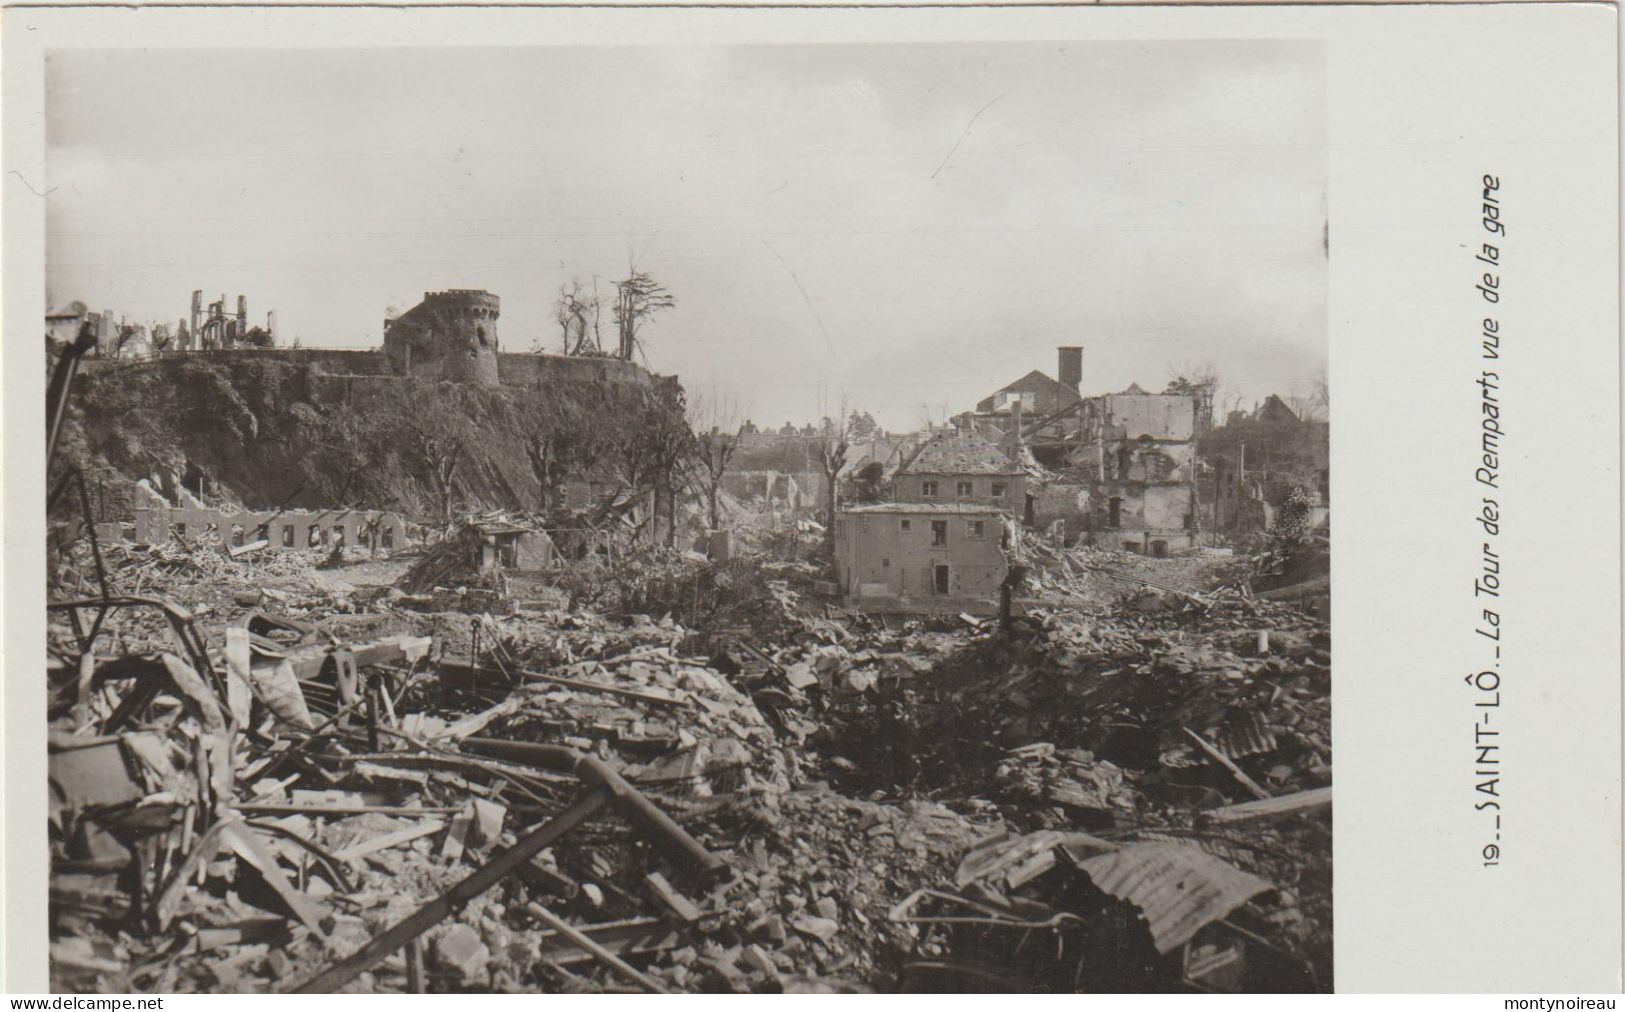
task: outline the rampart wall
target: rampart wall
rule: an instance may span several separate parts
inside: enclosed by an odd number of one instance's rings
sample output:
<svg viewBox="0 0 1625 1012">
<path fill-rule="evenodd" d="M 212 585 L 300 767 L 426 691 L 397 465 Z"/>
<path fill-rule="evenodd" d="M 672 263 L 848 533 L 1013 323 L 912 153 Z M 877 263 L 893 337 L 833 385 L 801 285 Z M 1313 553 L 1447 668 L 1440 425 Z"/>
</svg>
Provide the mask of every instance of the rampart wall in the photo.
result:
<svg viewBox="0 0 1625 1012">
<path fill-rule="evenodd" d="M 190 358 L 201 358 L 222 363 L 268 361 L 307 366 L 333 377 L 368 377 L 389 378 L 396 375 L 387 356 L 380 350 L 282 348 L 278 349 L 236 349 L 172 354 L 161 358 L 136 361 L 87 358 L 82 365 L 91 371 L 146 368 L 163 368 L 167 364 Z M 566 356 L 542 353 L 498 353 L 499 382 L 504 386 L 532 387 L 558 383 L 617 383 L 644 386 L 652 385 L 652 374 L 638 364 L 610 358 Z"/>
</svg>

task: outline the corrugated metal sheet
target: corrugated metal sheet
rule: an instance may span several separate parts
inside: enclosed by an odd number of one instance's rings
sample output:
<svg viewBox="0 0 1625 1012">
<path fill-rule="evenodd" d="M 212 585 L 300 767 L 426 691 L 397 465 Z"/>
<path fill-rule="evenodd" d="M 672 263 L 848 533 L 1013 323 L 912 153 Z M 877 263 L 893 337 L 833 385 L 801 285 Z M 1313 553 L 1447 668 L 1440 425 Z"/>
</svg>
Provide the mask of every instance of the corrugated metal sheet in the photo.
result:
<svg viewBox="0 0 1625 1012">
<path fill-rule="evenodd" d="M 1270 884 L 1196 848 L 1170 843 L 1145 843 L 1084 859 L 1076 864 L 1101 891 L 1132 903 L 1143 912 L 1158 952 L 1167 953 L 1189 941 L 1202 927 L 1223 917 L 1252 897 L 1273 888 Z"/>
<path fill-rule="evenodd" d="M 1234 759 L 1273 752 L 1277 747 L 1276 737 L 1261 713 L 1255 710 L 1248 710 L 1231 713 L 1214 734 L 1212 740 L 1215 746 L 1229 758 Z"/>
<path fill-rule="evenodd" d="M 998 882 L 996 878 L 1040 855 L 1048 856 L 1053 864 L 1053 853 L 1056 848 L 1066 848 L 1071 853 L 1093 853 L 1101 849 L 1111 848 L 1113 844 L 1086 834 L 1043 830 L 1019 836 L 998 833 L 981 840 L 965 851 L 955 875 L 955 883 L 959 888 L 978 880 Z"/>
</svg>

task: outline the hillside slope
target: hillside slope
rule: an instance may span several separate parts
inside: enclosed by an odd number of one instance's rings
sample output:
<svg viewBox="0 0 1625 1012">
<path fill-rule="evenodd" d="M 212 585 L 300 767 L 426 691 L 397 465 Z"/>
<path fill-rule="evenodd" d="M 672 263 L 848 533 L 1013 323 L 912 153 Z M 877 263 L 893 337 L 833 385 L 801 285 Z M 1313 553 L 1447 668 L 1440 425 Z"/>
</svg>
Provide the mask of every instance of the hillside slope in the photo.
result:
<svg viewBox="0 0 1625 1012">
<path fill-rule="evenodd" d="M 202 355 L 83 374 L 74 386 L 58 468 L 76 462 L 91 481 L 99 519 L 127 519 L 136 481 L 144 478 L 173 499 L 177 484 L 247 508 L 360 506 L 430 518 L 449 508 L 541 510 L 556 502 L 564 478 L 606 477 L 620 460 L 633 458 L 642 435 L 683 407 L 681 389 L 674 380 L 647 387 L 608 382 L 570 382 L 521 387 L 493 387 L 381 377 L 329 375 L 312 364 L 265 359 L 216 361 Z"/>
</svg>

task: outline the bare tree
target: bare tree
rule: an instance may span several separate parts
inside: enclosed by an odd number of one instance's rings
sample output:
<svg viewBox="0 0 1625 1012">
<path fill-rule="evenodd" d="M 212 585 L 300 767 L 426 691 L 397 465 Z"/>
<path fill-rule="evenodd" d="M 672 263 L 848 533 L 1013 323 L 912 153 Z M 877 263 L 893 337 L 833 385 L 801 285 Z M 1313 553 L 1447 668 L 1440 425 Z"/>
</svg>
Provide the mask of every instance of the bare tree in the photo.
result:
<svg viewBox="0 0 1625 1012">
<path fill-rule="evenodd" d="M 739 445 L 737 405 L 733 398 L 713 392 L 712 396 L 697 398 L 689 404 L 689 419 L 695 434 L 691 471 L 693 483 L 699 487 L 706 500 L 710 529 L 721 527 L 719 500 L 723 477 Z"/>
<path fill-rule="evenodd" d="M 668 545 L 675 543 L 677 511 L 676 498 L 683 463 L 690 455 L 694 436 L 688 425 L 681 387 L 673 380 L 660 380 L 654 389 L 646 392 L 635 416 L 622 425 L 616 426 L 611 447 L 612 459 L 622 479 L 638 497 L 650 495 L 652 506 L 647 525 L 652 537 L 658 537 L 661 509 L 664 504 L 669 522 L 665 540 Z M 640 522 L 638 529 L 640 534 L 646 525 Z"/>
<path fill-rule="evenodd" d="M 626 279 L 616 282 L 617 298 L 613 311 L 619 334 L 618 358 L 630 361 L 638 345 L 638 336 L 644 326 L 655 313 L 675 307 L 675 297 L 648 274 L 634 269 Z"/>
<path fill-rule="evenodd" d="M 928 431 L 945 426 L 950 422 L 952 415 L 952 406 L 947 402 L 932 403 L 922 402 L 915 408 L 915 419 L 921 428 Z"/>
<path fill-rule="evenodd" d="M 116 359 L 122 358 L 127 347 L 136 335 L 137 331 L 135 326 L 120 323 L 115 329 L 108 357 Z"/>
<path fill-rule="evenodd" d="M 849 438 L 855 442 L 865 442 L 881 437 L 881 428 L 871 414 L 854 410 L 847 418 L 847 430 Z"/>
<path fill-rule="evenodd" d="M 831 560 L 835 557 L 835 538 L 836 512 L 839 504 L 838 479 L 846 465 L 851 443 L 848 427 L 826 417 L 814 444 L 817 463 L 825 483 L 824 491 L 826 532 L 826 548 Z M 844 395 L 833 417 L 845 420 L 851 414 Z"/>
<path fill-rule="evenodd" d="M 1187 394 L 1195 397 L 1195 431 L 1199 435 L 1208 431 L 1216 424 L 1215 413 L 1222 403 L 1220 388 L 1220 377 L 1216 368 L 1209 362 L 1187 362 L 1169 370 L 1176 378 L 1169 383 L 1165 393 Z M 1222 424 L 1222 418 L 1216 423 Z"/>
<path fill-rule="evenodd" d="M 573 277 L 567 285 L 561 285 L 555 305 L 555 319 L 561 325 L 563 352 L 567 355 L 576 355 L 601 350 L 598 341 L 598 320 L 601 313 L 602 304 L 595 291 L 591 293 L 585 291 L 580 280 Z"/>
<path fill-rule="evenodd" d="M 1321 375 L 1305 383 L 1294 384 L 1293 393 L 1285 399 L 1288 405 L 1301 421 L 1310 422 L 1322 422 L 1327 420 L 1329 409 L 1329 387 L 1325 375 Z"/>
<path fill-rule="evenodd" d="M 1311 392 L 1311 401 L 1318 418 L 1305 420 L 1329 421 L 1330 413 L 1330 390 L 1327 375 L 1323 372 L 1312 381 Z"/>
<path fill-rule="evenodd" d="M 553 504 L 552 491 L 557 484 L 561 468 L 565 437 L 551 410 L 552 406 L 537 398 L 528 402 L 521 413 L 521 427 L 524 447 L 531 471 L 540 488 L 539 509 L 542 514 L 547 514 Z"/>
<path fill-rule="evenodd" d="M 639 500 L 645 493 L 652 493 L 655 498 L 653 509 L 658 512 L 658 492 L 652 479 L 654 453 L 651 441 L 648 437 L 648 423 L 644 417 L 633 419 L 633 424 L 618 426 L 611 430 L 606 440 L 605 451 L 611 465 L 620 479 Z M 635 541 L 645 526 L 645 521 L 640 521 L 633 535 Z"/>
<path fill-rule="evenodd" d="M 668 547 L 675 545 L 678 519 L 678 495 L 688 483 L 679 479 L 684 476 L 684 464 L 693 456 L 695 436 L 689 427 L 683 389 L 673 380 L 659 382 L 652 398 L 652 423 L 649 435 L 652 448 L 652 463 L 657 491 L 666 503 L 668 522 L 665 541 Z"/>
<path fill-rule="evenodd" d="M 470 440 L 470 434 L 465 419 L 455 407 L 448 406 L 439 410 L 430 409 L 430 405 L 440 405 L 440 400 L 424 398 L 403 405 L 400 412 L 401 426 L 409 440 L 409 449 L 425 476 L 436 499 L 440 519 L 443 524 L 450 524 L 454 497 L 458 487 L 457 476 Z"/>
</svg>

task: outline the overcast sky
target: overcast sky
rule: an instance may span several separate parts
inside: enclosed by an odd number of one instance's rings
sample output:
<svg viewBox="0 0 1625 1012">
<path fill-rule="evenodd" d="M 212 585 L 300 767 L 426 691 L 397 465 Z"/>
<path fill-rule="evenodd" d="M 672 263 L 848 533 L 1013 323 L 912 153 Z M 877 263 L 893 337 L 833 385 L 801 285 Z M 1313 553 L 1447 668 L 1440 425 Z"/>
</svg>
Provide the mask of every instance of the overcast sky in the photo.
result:
<svg viewBox="0 0 1625 1012">
<path fill-rule="evenodd" d="M 503 350 L 559 345 L 551 308 L 561 282 L 623 277 L 630 260 L 668 286 L 679 303 L 646 330 L 648 363 L 702 393 L 735 396 L 759 424 L 801 423 L 844 397 L 892 429 L 913 428 L 923 413 L 957 412 L 1035 367 L 1054 375 L 1056 345 L 1084 345 L 1084 393 L 1163 385 L 1180 366 L 1208 362 L 1247 406 L 1271 392 L 1305 391 L 1326 363 L 1324 47 L 1315 42 L 1207 42 L 499 49 L 88 51 L 54 53 L 48 61 L 49 299 L 170 323 L 186 314 L 191 290 L 247 296 L 252 320 L 276 308 L 282 337 L 312 346 L 377 347 L 387 306 L 409 307 L 431 288 L 485 288 L 501 296 Z"/>
</svg>

